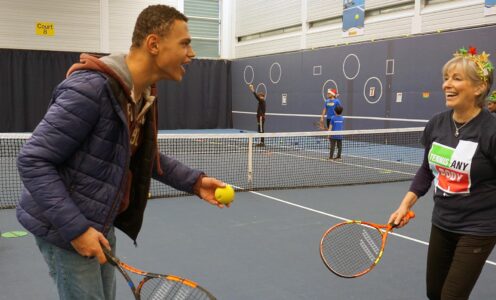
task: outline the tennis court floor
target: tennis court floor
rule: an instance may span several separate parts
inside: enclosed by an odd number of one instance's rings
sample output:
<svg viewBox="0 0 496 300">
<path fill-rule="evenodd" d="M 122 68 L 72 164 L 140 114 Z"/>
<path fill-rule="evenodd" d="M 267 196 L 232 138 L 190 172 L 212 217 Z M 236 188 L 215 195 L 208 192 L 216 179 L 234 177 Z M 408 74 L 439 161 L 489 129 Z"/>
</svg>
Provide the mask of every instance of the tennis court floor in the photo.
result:
<svg viewBox="0 0 496 300">
<path fill-rule="evenodd" d="M 428 241 L 432 203 L 430 193 L 419 201 L 414 208 L 417 216 L 408 226 L 395 232 L 401 236 L 391 235 L 383 258 L 378 266 L 370 273 L 358 279 L 342 279 L 329 272 L 320 259 L 318 246 L 322 233 L 341 218 L 367 220 L 383 224 L 396 207 L 409 186 L 409 181 L 395 183 L 344 186 L 324 188 L 237 193 L 237 197 L 231 208 L 222 210 L 212 207 L 195 197 L 183 197 L 151 200 L 147 209 L 143 229 L 136 249 L 131 240 L 118 231 L 117 252 L 121 259 L 137 267 L 150 271 L 172 273 L 196 280 L 220 299 L 236 300 L 365 299 L 425 299 L 425 265 L 427 246 L 421 242 Z M 55 288 L 49 278 L 47 268 L 30 235 L 24 238 L 0 239 L 0 300 L 57 299 Z M 471 299 L 494 299 L 496 288 L 494 281 L 496 277 L 496 254 L 492 253 L 472 294 Z M 15 218 L 15 209 L 0 210 L 0 231 L 21 229 Z M 117 299 L 132 299 L 129 288 L 117 273 L 118 294 Z"/>
</svg>

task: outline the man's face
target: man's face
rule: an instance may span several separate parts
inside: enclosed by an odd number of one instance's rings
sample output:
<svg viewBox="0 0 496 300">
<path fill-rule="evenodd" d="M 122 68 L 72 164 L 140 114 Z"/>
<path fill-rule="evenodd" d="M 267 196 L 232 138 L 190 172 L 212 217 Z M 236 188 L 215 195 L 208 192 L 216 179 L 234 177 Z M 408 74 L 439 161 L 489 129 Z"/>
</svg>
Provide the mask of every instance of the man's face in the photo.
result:
<svg viewBox="0 0 496 300">
<path fill-rule="evenodd" d="M 177 81 L 181 81 L 185 73 L 184 65 L 190 63 L 195 54 L 191 46 L 191 37 L 189 33 L 188 27 L 186 22 L 181 20 L 175 20 L 171 27 L 169 32 L 166 36 L 162 37 L 158 40 L 158 51 L 155 60 L 156 66 L 160 79 L 165 79 Z"/>
<path fill-rule="evenodd" d="M 488 102 L 487 103 L 487 107 L 490 112 L 496 112 L 496 102 L 492 102 L 490 101 Z"/>
</svg>

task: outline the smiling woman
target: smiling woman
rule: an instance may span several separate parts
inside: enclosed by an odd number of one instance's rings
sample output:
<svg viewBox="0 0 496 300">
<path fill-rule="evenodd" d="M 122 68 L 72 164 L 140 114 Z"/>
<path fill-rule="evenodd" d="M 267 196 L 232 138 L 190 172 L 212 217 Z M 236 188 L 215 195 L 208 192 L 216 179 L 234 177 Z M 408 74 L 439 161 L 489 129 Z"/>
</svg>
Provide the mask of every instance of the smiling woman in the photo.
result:
<svg viewBox="0 0 496 300">
<path fill-rule="evenodd" d="M 492 82 L 492 76 L 493 67 L 491 63 L 488 59 L 489 55 L 484 52 L 477 56 L 475 48 L 470 48 L 470 55 L 466 49 L 463 48 L 456 52 L 455 57 L 448 61 L 443 68 L 444 81 L 443 85 L 443 89 L 445 93 L 448 107 L 453 108 L 458 105 L 473 106 L 472 103 L 464 103 L 463 99 L 468 101 L 475 100 L 475 106 L 480 108 L 484 106 L 485 99 L 488 94 L 490 86 Z"/>
<path fill-rule="evenodd" d="M 425 148 L 424 161 L 415 176 L 410 188 L 397 210 L 391 214 L 389 222 L 403 226 L 403 218 L 421 196 L 425 195 L 434 181 L 435 187 L 434 194 L 434 207 L 427 262 L 427 294 L 429 299 L 468 299 L 487 258 L 496 244 L 496 197 L 496 119 L 486 110 L 482 109 L 493 80 L 493 66 L 485 52 L 479 55 L 474 47 L 468 49 L 462 48 L 455 53 L 453 58 L 444 65 L 442 72 L 444 77 L 443 88 L 446 104 L 449 110 L 436 115 L 430 120 L 425 128 L 421 141 Z"/>
</svg>

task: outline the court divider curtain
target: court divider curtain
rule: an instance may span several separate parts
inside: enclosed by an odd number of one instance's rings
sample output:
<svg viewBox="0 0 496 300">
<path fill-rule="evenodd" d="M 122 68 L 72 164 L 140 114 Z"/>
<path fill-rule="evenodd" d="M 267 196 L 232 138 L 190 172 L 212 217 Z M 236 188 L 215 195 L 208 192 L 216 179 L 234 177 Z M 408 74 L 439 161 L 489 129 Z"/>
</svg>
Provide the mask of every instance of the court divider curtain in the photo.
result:
<svg viewBox="0 0 496 300">
<path fill-rule="evenodd" d="M 157 86 L 160 99 L 158 103 L 159 129 L 201 129 L 224 128 L 232 128 L 232 104 L 231 100 L 232 96 L 231 79 L 231 62 L 226 60 L 217 60 L 195 59 L 192 63 L 186 66 L 187 71 L 181 83 L 177 83 L 169 81 L 161 81 Z"/>
<path fill-rule="evenodd" d="M 0 132 L 31 132 L 40 121 L 45 113 L 54 88 L 63 80 L 68 69 L 71 65 L 79 60 L 80 53 L 68 52 L 6 49 L 0 49 Z M 182 128 L 193 129 L 232 128 L 231 107 L 231 93 L 230 62 L 222 60 L 195 60 L 187 68 L 188 72 L 181 83 L 169 82 L 162 82 L 158 83 L 159 109 L 159 129 L 178 129 Z"/>
<path fill-rule="evenodd" d="M 63 80 L 68 69 L 73 63 L 79 61 L 79 53 L 69 52 L 42 51 L 28 50 L 0 49 L 0 132 L 25 132 L 32 131 L 39 122 L 45 113 L 53 91 L 57 84 Z"/>
</svg>

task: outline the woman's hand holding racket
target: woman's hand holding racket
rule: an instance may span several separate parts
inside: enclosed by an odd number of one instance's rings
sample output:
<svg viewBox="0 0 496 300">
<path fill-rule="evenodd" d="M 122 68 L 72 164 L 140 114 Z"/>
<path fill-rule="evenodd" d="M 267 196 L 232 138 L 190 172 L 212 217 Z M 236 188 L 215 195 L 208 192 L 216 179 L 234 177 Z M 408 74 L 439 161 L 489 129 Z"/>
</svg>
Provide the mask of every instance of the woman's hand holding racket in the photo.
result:
<svg viewBox="0 0 496 300">
<path fill-rule="evenodd" d="M 348 221 L 336 224 L 330 228 L 323 234 L 320 244 L 320 254 L 323 261 L 330 271 L 341 277 L 348 278 L 355 278 L 363 275 L 371 271 L 378 263 L 382 257 L 388 234 L 396 227 L 403 226 L 408 223 L 408 220 L 415 217 L 414 211 L 407 211 L 399 221 L 398 223 L 378 224 L 356 220 Z M 393 220 L 397 221 L 401 217 L 402 213 L 397 211 L 390 217 L 390 221 Z"/>
<path fill-rule="evenodd" d="M 408 209 L 409 208 L 404 208 L 400 206 L 396 211 L 392 213 L 389 219 L 388 223 L 391 224 L 395 224 L 393 228 L 401 228 L 407 224 L 408 224 L 409 220 L 414 217 L 414 213 L 413 216 L 409 216 L 411 215 L 409 214 L 414 212 Z"/>
</svg>

